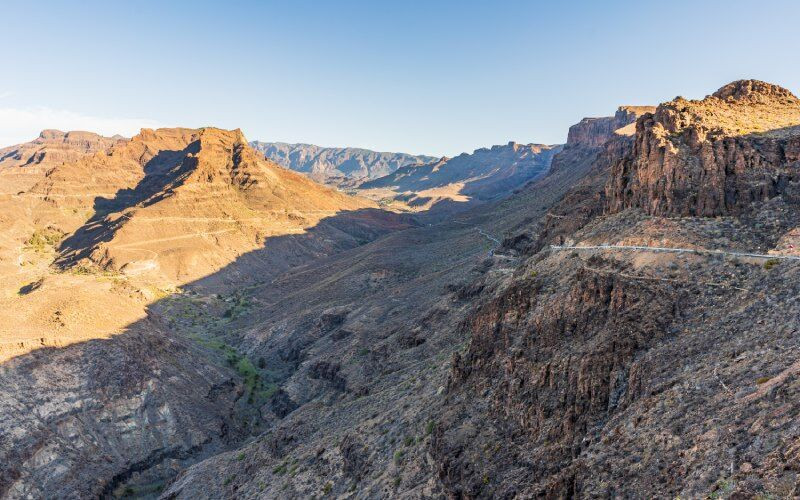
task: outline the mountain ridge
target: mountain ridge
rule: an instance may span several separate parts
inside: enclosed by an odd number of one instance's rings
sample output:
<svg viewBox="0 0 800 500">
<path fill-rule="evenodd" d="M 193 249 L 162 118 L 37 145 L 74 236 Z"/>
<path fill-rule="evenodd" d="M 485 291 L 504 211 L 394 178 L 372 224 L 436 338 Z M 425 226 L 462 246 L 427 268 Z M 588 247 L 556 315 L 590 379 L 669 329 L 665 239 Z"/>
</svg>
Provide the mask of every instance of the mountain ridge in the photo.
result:
<svg viewBox="0 0 800 500">
<path fill-rule="evenodd" d="M 269 159 L 287 168 L 307 174 L 316 181 L 336 186 L 351 187 L 366 179 L 372 179 L 386 175 L 405 165 L 426 163 L 436 158 L 432 156 L 392 152 L 379 152 L 363 148 L 343 147 L 326 147 L 303 143 L 292 143 L 252 141 L 251 146 L 262 153 Z"/>
</svg>

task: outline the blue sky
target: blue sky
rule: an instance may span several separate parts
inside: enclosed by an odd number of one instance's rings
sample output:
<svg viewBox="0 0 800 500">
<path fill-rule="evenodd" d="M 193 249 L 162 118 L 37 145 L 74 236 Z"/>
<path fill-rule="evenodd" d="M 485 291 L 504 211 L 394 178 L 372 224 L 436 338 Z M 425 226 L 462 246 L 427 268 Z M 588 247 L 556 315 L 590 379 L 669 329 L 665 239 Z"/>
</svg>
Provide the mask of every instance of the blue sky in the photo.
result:
<svg viewBox="0 0 800 500">
<path fill-rule="evenodd" d="M 440 155 L 450 155 L 508 141 L 554 143 L 565 141 L 568 126 L 586 116 L 610 115 L 619 104 L 654 104 L 681 95 L 698 99 L 737 78 L 756 78 L 778 83 L 800 94 L 800 2 L 787 0 L 631 2 L 443 1 L 231 1 L 227 2 L 181 1 L 93 2 L 4 0 L 0 8 L 4 21 L 0 36 L 0 146 L 32 139 L 40 128 L 77 128 L 130 135 L 140 126 L 169 126 L 242 128 L 248 138 Z"/>
</svg>

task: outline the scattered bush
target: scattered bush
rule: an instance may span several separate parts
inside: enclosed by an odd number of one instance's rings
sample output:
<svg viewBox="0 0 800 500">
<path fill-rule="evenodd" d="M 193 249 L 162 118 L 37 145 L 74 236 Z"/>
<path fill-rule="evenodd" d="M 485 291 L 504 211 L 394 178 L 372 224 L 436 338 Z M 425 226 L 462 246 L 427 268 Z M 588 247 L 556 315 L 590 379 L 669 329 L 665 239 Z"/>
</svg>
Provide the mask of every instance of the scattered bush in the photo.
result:
<svg viewBox="0 0 800 500">
<path fill-rule="evenodd" d="M 35 230 L 33 234 L 25 241 L 26 249 L 31 249 L 39 253 L 43 252 L 47 249 L 56 246 L 64 237 L 65 233 L 53 227 L 47 227 L 49 228 Z"/>
<path fill-rule="evenodd" d="M 427 435 L 431 435 L 435 428 L 435 423 L 433 420 L 429 420 L 426 425 L 425 428 L 425 434 Z"/>
<path fill-rule="evenodd" d="M 769 270 L 775 267 L 776 266 L 780 263 L 780 259 L 770 259 L 765 262 L 763 266 L 765 270 Z"/>
</svg>

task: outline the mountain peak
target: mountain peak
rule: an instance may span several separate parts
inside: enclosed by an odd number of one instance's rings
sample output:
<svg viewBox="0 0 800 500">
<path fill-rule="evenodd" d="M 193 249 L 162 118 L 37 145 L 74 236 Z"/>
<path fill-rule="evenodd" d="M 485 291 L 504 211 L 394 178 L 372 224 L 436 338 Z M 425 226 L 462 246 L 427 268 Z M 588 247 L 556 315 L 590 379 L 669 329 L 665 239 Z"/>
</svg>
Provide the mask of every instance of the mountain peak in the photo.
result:
<svg viewBox="0 0 800 500">
<path fill-rule="evenodd" d="M 722 87 L 713 94 L 713 97 L 724 100 L 743 101 L 763 101 L 767 99 L 784 99 L 797 100 L 797 97 L 793 95 L 790 91 L 782 87 L 762 81 L 761 80 L 738 80 L 730 83 Z"/>
<path fill-rule="evenodd" d="M 270 160 L 286 168 L 303 173 L 314 180 L 338 187 L 353 187 L 364 181 L 388 175 L 407 165 L 421 165 L 437 160 L 431 156 L 392 152 L 382 152 L 359 148 L 324 147 L 310 144 L 254 141 L 249 144 Z"/>
<path fill-rule="evenodd" d="M 62 137 L 66 135 L 63 131 L 55 129 L 45 129 L 40 132 L 39 137 L 41 139 L 53 139 Z"/>
<path fill-rule="evenodd" d="M 779 86 L 756 80 L 740 80 L 725 85 L 713 94 L 701 100 L 690 100 L 680 97 L 660 105 L 655 114 L 656 121 L 660 122 L 668 133 L 677 136 L 689 129 L 694 129 L 702 136 L 709 133 L 719 136 L 742 136 L 753 134 L 776 136 L 784 136 L 788 130 L 800 124 L 800 100 L 789 91 Z"/>
</svg>

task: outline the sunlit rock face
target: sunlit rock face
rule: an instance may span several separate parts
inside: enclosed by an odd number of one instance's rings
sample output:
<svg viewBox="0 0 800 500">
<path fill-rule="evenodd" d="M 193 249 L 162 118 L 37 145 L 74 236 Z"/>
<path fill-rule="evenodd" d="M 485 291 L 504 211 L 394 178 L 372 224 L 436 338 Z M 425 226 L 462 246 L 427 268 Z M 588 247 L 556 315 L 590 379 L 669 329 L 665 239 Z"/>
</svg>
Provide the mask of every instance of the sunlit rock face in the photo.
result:
<svg viewBox="0 0 800 500">
<path fill-rule="evenodd" d="M 694 101 L 678 98 L 659 106 L 655 113 L 645 115 L 637 121 L 634 153 L 616 164 L 607 190 L 610 211 L 617 211 L 630 207 L 638 207 L 652 215 L 714 216 L 740 213 L 756 202 L 766 201 L 783 194 L 788 202 L 800 201 L 800 168 L 800 101 L 786 89 L 755 80 L 733 82 L 702 100 Z"/>
</svg>

